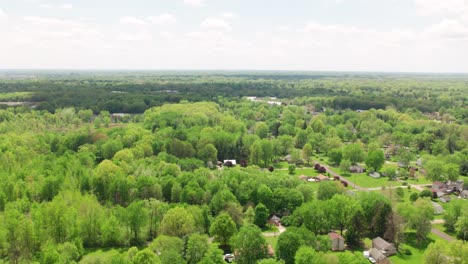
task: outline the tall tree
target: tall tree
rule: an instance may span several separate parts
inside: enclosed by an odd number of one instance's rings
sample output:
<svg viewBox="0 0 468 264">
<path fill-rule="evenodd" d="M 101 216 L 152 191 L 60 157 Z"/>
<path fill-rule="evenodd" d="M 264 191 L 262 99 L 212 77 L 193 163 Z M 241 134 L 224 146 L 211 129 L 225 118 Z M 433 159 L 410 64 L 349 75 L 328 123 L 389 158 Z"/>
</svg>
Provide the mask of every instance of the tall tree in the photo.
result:
<svg viewBox="0 0 468 264">
<path fill-rule="evenodd" d="M 176 207 L 171 209 L 165 214 L 163 219 L 161 223 L 161 233 L 170 236 L 185 237 L 195 231 L 195 221 L 192 215 L 185 209 L 181 207 Z"/>
<path fill-rule="evenodd" d="M 230 239 L 237 231 L 236 225 L 235 223 L 230 216 L 226 213 L 222 213 L 216 217 L 210 227 L 210 234 L 214 237 L 216 242 L 218 242 L 223 246 L 229 245 L 228 244 Z"/>
<path fill-rule="evenodd" d="M 344 148 L 343 153 L 344 158 L 349 160 L 352 164 L 356 164 L 359 162 L 365 161 L 364 160 L 365 154 L 363 149 L 362 149 L 361 145 L 357 143 L 353 143 L 353 144 L 346 145 Z"/>
<path fill-rule="evenodd" d="M 242 227 L 238 233 L 232 237 L 230 243 L 234 253 L 236 261 L 236 263 L 243 264 L 254 264 L 259 260 L 265 258 L 267 254 L 267 244 L 265 238 L 263 237 L 259 228 L 253 225 L 247 225 Z"/>
<path fill-rule="evenodd" d="M 255 208 L 254 224 L 262 228 L 263 227 L 265 226 L 268 220 L 269 212 L 265 205 L 264 205 L 261 203 L 259 203 Z"/>
<path fill-rule="evenodd" d="M 385 158 L 384 154 L 382 150 L 375 150 L 369 152 L 367 157 L 365 160 L 366 166 L 373 169 L 373 171 L 378 171 L 381 169 L 385 162 Z"/>
</svg>

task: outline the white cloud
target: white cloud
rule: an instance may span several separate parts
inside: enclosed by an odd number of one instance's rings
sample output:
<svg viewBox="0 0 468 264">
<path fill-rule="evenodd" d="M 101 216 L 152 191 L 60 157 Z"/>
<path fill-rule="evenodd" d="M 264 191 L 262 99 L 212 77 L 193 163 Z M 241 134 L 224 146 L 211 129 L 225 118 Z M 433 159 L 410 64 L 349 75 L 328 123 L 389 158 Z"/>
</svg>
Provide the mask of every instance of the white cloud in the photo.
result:
<svg viewBox="0 0 468 264">
<path fill-rule="evenodd" d="M 423 15 L 435 15 L 442 16 L 459 15 L 464 13 L 466 14 L 468 10 L 468 1 L 464 0 L 414 0 L 418 14 Z"/>
<path fill-rule="evenodd" d="M 73 5 L 71 4 L 64 4 L 59 7 L 62 9 L 73 9 Z"/>
<path fill-rule="evenodd" d="M 205 0 L 184 0 L 184 4 L 192 6 L 200 6 L 204 5 Z"/>
<path fill-rule="evenodd" d="M 60 19 L 49 17 L 29 16 L 25 16 L 24 18 L 23 16 L 23 20 L 32 24 L 36 26 L 51 27 L 55 27 L 59 26 L 66 27 L 86 27 L 84 26 L 86 25 L 81 22 L 73 20 L 61 19 Z"/>
<path fill-rule="evenodd" d="M 147 41 L 152 40 L 152 35 L 147 31 L 139 31 L 141 32 L 131 33 L 121 33 L 117 38 L 117 40 L 126 41 Z"/>
<path fill-rule="evenodd" d="M 0 19 L 6 19 L 7 17 L 6 13 L 4 12 L 2 8 L 0 8 Z"/>
<path fill-rule="evenodd" d="M 152 16 L 148 17 L 148 19 L 151 23 L 159 25 L 164 25 L 173 24 L 177 22 L 177 20 L 175 16 L 171 14 L 170 14 L 167 13 L 156 16 Z"/>
<path fill-rule="evenodd" d="M 131 16 L 125 16 L 120 19 L 120 23 L 122 24 L 135 25 L 145 25 L 145 22 L 142 20 L 138 18 Z"/>
<path fill-rule="evenodd" d="M 236 19 L 240 17 L 237 14 L 229 12 L 226 12 L 222 14 L 222 17 L 228 19 Z"/>
<path fill-rule="evenodd" d="M 208 29 L 217 30 L 230 31 L 231 29 L 231 27 L 229 23 L 222 19 L 216 18 L 206 18 L 201 24 L 202 27 Z"/>
<path fill-rule="evenodd" d="M 445 19 L 439 23 L 431 26 L 426 29 L 422 34 L 423 36 L 437 38 L 437 39 L 454 40 L 468 40 L 468 26 L 463 25 L 463 24 L 456 20 L 450 19 Z"/>
</svg>

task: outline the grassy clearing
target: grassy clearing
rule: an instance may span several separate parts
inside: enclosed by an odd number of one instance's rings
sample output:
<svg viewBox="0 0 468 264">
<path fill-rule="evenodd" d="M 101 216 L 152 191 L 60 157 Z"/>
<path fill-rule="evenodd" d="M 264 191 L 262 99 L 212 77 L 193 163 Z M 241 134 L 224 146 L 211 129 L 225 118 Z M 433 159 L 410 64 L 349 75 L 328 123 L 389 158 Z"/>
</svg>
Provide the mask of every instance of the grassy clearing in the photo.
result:
<svg viewBox="0 0 468 264">
<path fill-rule="evenodd" d="M 0 93 L 0 101 L 19 101 L 29 99 L 33 93 L 31 92 L 10 92 L 8 93 Z"/>
<path fill-rule="evenodd" d="M 262 227 L 262 232 L 267 232 L 271 233 L 273 232 L 277 232 L 279 231 L 277 227 L 278 226 L 276 226 L 272 224 L 267 224 L 263 229 Z"/>
<path fill-rule="evenodd" d="M 384 190 L 379 190 L 381 193 L 396 203 L 399 202 L 408 202 L 410 201 L 410 197 L 412 193 L 416 193 L 418 194 L 421 192 L 413 188 L 408 189 L 407 186 L 401 186 L 401 187 L 403 190 L 403 197 L 399 197 L 396 192 L 396 189 L 392 188 L 394 189 L 387 188 Z"/>
<path fill-rule="evenodd" d="M 423 258 L 425 250 L 429 244 L 438 240 L 442 239 L 431 233 L 428 237 L 428 240 L 419 247 L 416 240 L 415 232 L 407 232 L 406 235 L 406 243 L 400 245 L 400 253 L 394 256 L 389 257 L 393 264 L 419 263 L 423 263 Z M 411 251 L 411 255 L 404 254 L 406 250 Z"/>
<path fill-rule="evenodd" d="M 84 255 L 80 261 L 79 263 L 84 264 L 106 263 L 110 262 L 111 258 L 114 256 L 128 251 L 128 248 L 101 248 L 97 249 L 87 249 Z"/>
<path fill-rule="evenodd" d="M 277 236 L 273 236 L 265 237 L 265 239 L 269 245 L 270 245 L 274 248 L 272 249 L 276 249 L 277 241 L 278 241 L 279 233 Z"/>
<path fill-rule="evenodd" d="M 434 224 L 431 226 L 451 236 L 455 238 L 457 238 L 457 236 L 456 232 L 448 230 L 447 229 L 444 225 L 445 224 Z"/>
</svg>

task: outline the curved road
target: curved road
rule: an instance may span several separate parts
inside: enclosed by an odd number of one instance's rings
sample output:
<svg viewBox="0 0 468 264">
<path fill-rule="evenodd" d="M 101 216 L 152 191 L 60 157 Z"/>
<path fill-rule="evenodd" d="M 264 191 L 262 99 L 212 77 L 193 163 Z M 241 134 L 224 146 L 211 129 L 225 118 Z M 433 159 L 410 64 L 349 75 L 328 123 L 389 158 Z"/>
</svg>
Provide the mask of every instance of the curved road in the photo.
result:
<svg viewBox="0 0 468 264">
<path fill-rule="evenodd" d="M 342 180 L 348 182 L 349 186 L 354 186 L 355 189 L 361 191 L 368 191 L 379 190 L 382 188 L 365 188 L 357 185 L 353 182 L 346 178 L 345 178 L 337 173 L 330 169 L 330 167 L 319 163 L 322 166 L 326 169 L 328 173 L 334 177 L 339 177 L 341 181 Z M 436 228 L 432 228 L 431 231 L 432 233 L 449 242 L 455 240 L 454 238 Z M 426 188 L 423 188 L 431 185 L 423 184 L 419 184 L 421 185 L 411 185 L 411 187 L 416 189 L 420 191 L 422 191 Z M 444 219 L 437 219 L 433 221 L 430 223 L 435 224 L 444 223 Z M 391 188 L 397 188 L 401 186 L 399 186 L 394 186 Z M 319 162 L 313 161 L 317 164 Z"/>
</svg>

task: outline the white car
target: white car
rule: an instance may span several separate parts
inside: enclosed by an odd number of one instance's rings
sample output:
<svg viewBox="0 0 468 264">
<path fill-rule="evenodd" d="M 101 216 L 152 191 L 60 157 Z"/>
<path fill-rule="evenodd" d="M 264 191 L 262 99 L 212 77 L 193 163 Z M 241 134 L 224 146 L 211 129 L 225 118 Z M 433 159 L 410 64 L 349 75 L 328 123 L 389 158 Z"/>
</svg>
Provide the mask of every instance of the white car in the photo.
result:
<svg viewBox="0 0 468 264">
<path fill-rule="evenodd" d="M 369 257 L 369 261 L 372 263 L 376 263 L 376 261 L 373 257 Z"/>
<path fill-rule="evenodd" d="M 224 261 L 228 262 L 229 263 L 230 263 L 234 261 L 234 255 L 230 254 L 225 254 L 224 257 Z"/>
</svg>

